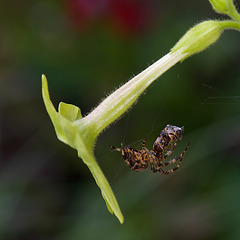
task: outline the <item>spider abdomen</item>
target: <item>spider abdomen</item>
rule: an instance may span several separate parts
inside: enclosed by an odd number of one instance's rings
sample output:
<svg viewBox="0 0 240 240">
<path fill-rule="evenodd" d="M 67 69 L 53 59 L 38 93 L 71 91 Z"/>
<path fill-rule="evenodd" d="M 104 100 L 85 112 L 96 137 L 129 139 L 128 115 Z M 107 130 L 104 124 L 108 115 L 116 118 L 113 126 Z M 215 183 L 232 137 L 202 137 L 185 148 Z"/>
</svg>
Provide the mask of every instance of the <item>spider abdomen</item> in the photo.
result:
<svg viewBox="0 0 240 240">
<path fill-rule="evenodd" d="M 145 170 L 148 166 L 148 162 L 146 161 L 147 155 L 136 149 L 127 147 L 124 147 L 123 151 L 122 152 L 123 157 L 125 161 L 130 168 L 131 169 L 137 171 L 141 171 Z"/>
</svg>

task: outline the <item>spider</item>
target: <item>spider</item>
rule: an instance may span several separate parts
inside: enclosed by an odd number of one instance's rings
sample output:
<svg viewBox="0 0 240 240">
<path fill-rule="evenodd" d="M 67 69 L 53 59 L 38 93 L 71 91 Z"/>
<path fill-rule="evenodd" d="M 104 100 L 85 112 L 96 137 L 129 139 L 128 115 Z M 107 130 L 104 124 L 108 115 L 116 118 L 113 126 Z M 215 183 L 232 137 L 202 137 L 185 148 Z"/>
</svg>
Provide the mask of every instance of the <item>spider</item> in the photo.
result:
<svg viewBox="0 0 240 240">
<path fill-rule="evenodd" d="M 140 150 L 132 148 L 128 146 L 124 146 L 121 142 L 121 147 L 117 148 L 113 146 L 109 147 L 115 150 L 121 152 L 123 158 L 129 167 L 133 170 L 138 171 L 142 171 L 146 169 L 149 163 L 151 167 L 152 172 L 159 172 L 164 175 L 167 175 L 177 170 L 180 166 L 182 162 L 185 153 L 189 147 L 190 143 L 189 142 L 187 146 L 183 152 L 177 157 L 171 160 L 164 163 L 163 162 L 168 156 L 172 154 L 177 144 L 177 141 L 182 139 L 184 130 L 184 127 L 179 127 L 168 124 L 160 133 L 153 145 L 153 149 L 149 151 L 145 146 L 146 139 L 143 140 L 142 145 L 142 149 Z M 169 170 L 165 171 L 162 169 L 165 167 L 176 162 L 179 161 L 177 166 Z"/>
</svg>

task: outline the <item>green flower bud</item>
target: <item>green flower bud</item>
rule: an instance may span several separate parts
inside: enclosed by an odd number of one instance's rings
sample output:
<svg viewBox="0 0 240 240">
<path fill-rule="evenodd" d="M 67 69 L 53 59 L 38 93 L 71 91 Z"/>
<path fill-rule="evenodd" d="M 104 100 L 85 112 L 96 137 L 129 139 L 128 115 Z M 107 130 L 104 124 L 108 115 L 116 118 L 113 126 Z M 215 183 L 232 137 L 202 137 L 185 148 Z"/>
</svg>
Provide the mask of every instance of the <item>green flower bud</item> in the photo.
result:
<svg viewBox="0 0 240 240">
<path fill-rule="evenodd" d="M 183 60 L 194 54 L 195 54 L 204 50 L 216 41 L 217 41 L 221 34 L 223 30 L 223 27 L 220 21 L 215 21 L 209 20 L 211 21 L 205 21 L 195 26 L 188 31 L 177 43 L 172 49 L 172 53 L 182 48 L 185 50 L 183 52 L 187 54 Z"/>
<path fill-rule="evenodd" d="M 209 0 L 213 8 L 216 12 L 228 15 L 231 18 L 236 21 L 240 22 L 240 16 L 235 6 L 234 5 L 233 0 Z"/>
<path fill-rule="evenodd" d="M 232 0 L 209 0 L 213 8 L 216 12 L 225 14 L 229 14 L 230 10 L 230 6 L 233 5 Z"/>
</svg>

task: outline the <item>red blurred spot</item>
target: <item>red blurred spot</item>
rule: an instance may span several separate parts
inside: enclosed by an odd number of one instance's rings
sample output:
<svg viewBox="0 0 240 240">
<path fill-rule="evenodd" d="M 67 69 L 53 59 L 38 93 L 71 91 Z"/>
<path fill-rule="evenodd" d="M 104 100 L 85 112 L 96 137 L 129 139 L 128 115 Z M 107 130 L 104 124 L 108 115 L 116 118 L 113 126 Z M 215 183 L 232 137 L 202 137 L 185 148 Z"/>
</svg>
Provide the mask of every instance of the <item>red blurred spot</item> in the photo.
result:
<svg viewBox="0 0 240 240">
<path fill-rule="evenodd" d="M 88 28 L 92 24 L 98 23 L 103 20 L 108 26 L 112 27 L 115 32 L 121 33 L 127 35 L 135 35 L 144 32 L 149 25 L 153 21 L 154 9 L 154 0 L 65 0 L 67 10 L 69 14 L 71 20 L 76 29 L 81 30 Z"/>
<path fill-rule="evenodd" d="M 138 34 L 144 32 L 144 31 L 151 21 L 150 22 L 151 1 L 143 0 L 112 0 L 110 3 L 109 11 L 111 24 L 114 26 L 115 30 L 116 30 L 128 35 L 133 35 Z"/>
<path fill-rule="evenodd" d="M 77 29 L 82 30 L 80 29 L 84 29 L 87 27 L 101 15 L 102 15 L 103 10 L 105 7 L 105 2 L 108 0 L 65 0 L 66 8 L 72 22 Z"/>
</svg>

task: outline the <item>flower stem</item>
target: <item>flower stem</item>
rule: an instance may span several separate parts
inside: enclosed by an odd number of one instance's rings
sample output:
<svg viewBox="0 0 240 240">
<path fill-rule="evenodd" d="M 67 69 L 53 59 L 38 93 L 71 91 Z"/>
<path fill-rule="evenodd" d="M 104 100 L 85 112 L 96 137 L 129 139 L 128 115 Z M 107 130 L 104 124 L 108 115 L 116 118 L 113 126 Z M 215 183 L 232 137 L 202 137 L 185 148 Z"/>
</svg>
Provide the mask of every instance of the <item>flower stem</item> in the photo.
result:
<svg viewBox="0 0 240 240">
<path fill-rule="evenodd" d="M 230 16 L 232 19 L 238 22 L 240 22 L 240 15 L 236 9 L 234 5 L 235 4 L 230 4 L 230 7 L 229 5 L 231 14 Z"/>
<path fill-rule="evenodd" d="M 222 21 L 221 24 L 224 29 L 234 29 L 240 31 L 240 23 L 239 22 L 231 21 Z"/>
<path fill-rule="evenodd" d="M 89 114 L 85 117 L 75 122 L 76 126 L 88 126 L 88 129 L 91 129 L 91 132 L 94 132 L 96 138 L 101 131 L 118 118 L 126 111 L 127 111 L 140 95 L 145 91 L 147 87 L 161 75 L 170 68 L 178 62 L 185 57 L 184 48 L 177 51 L 169 53 L 153 64 L 132 79 L 110 95 Z"/>
</svg>

